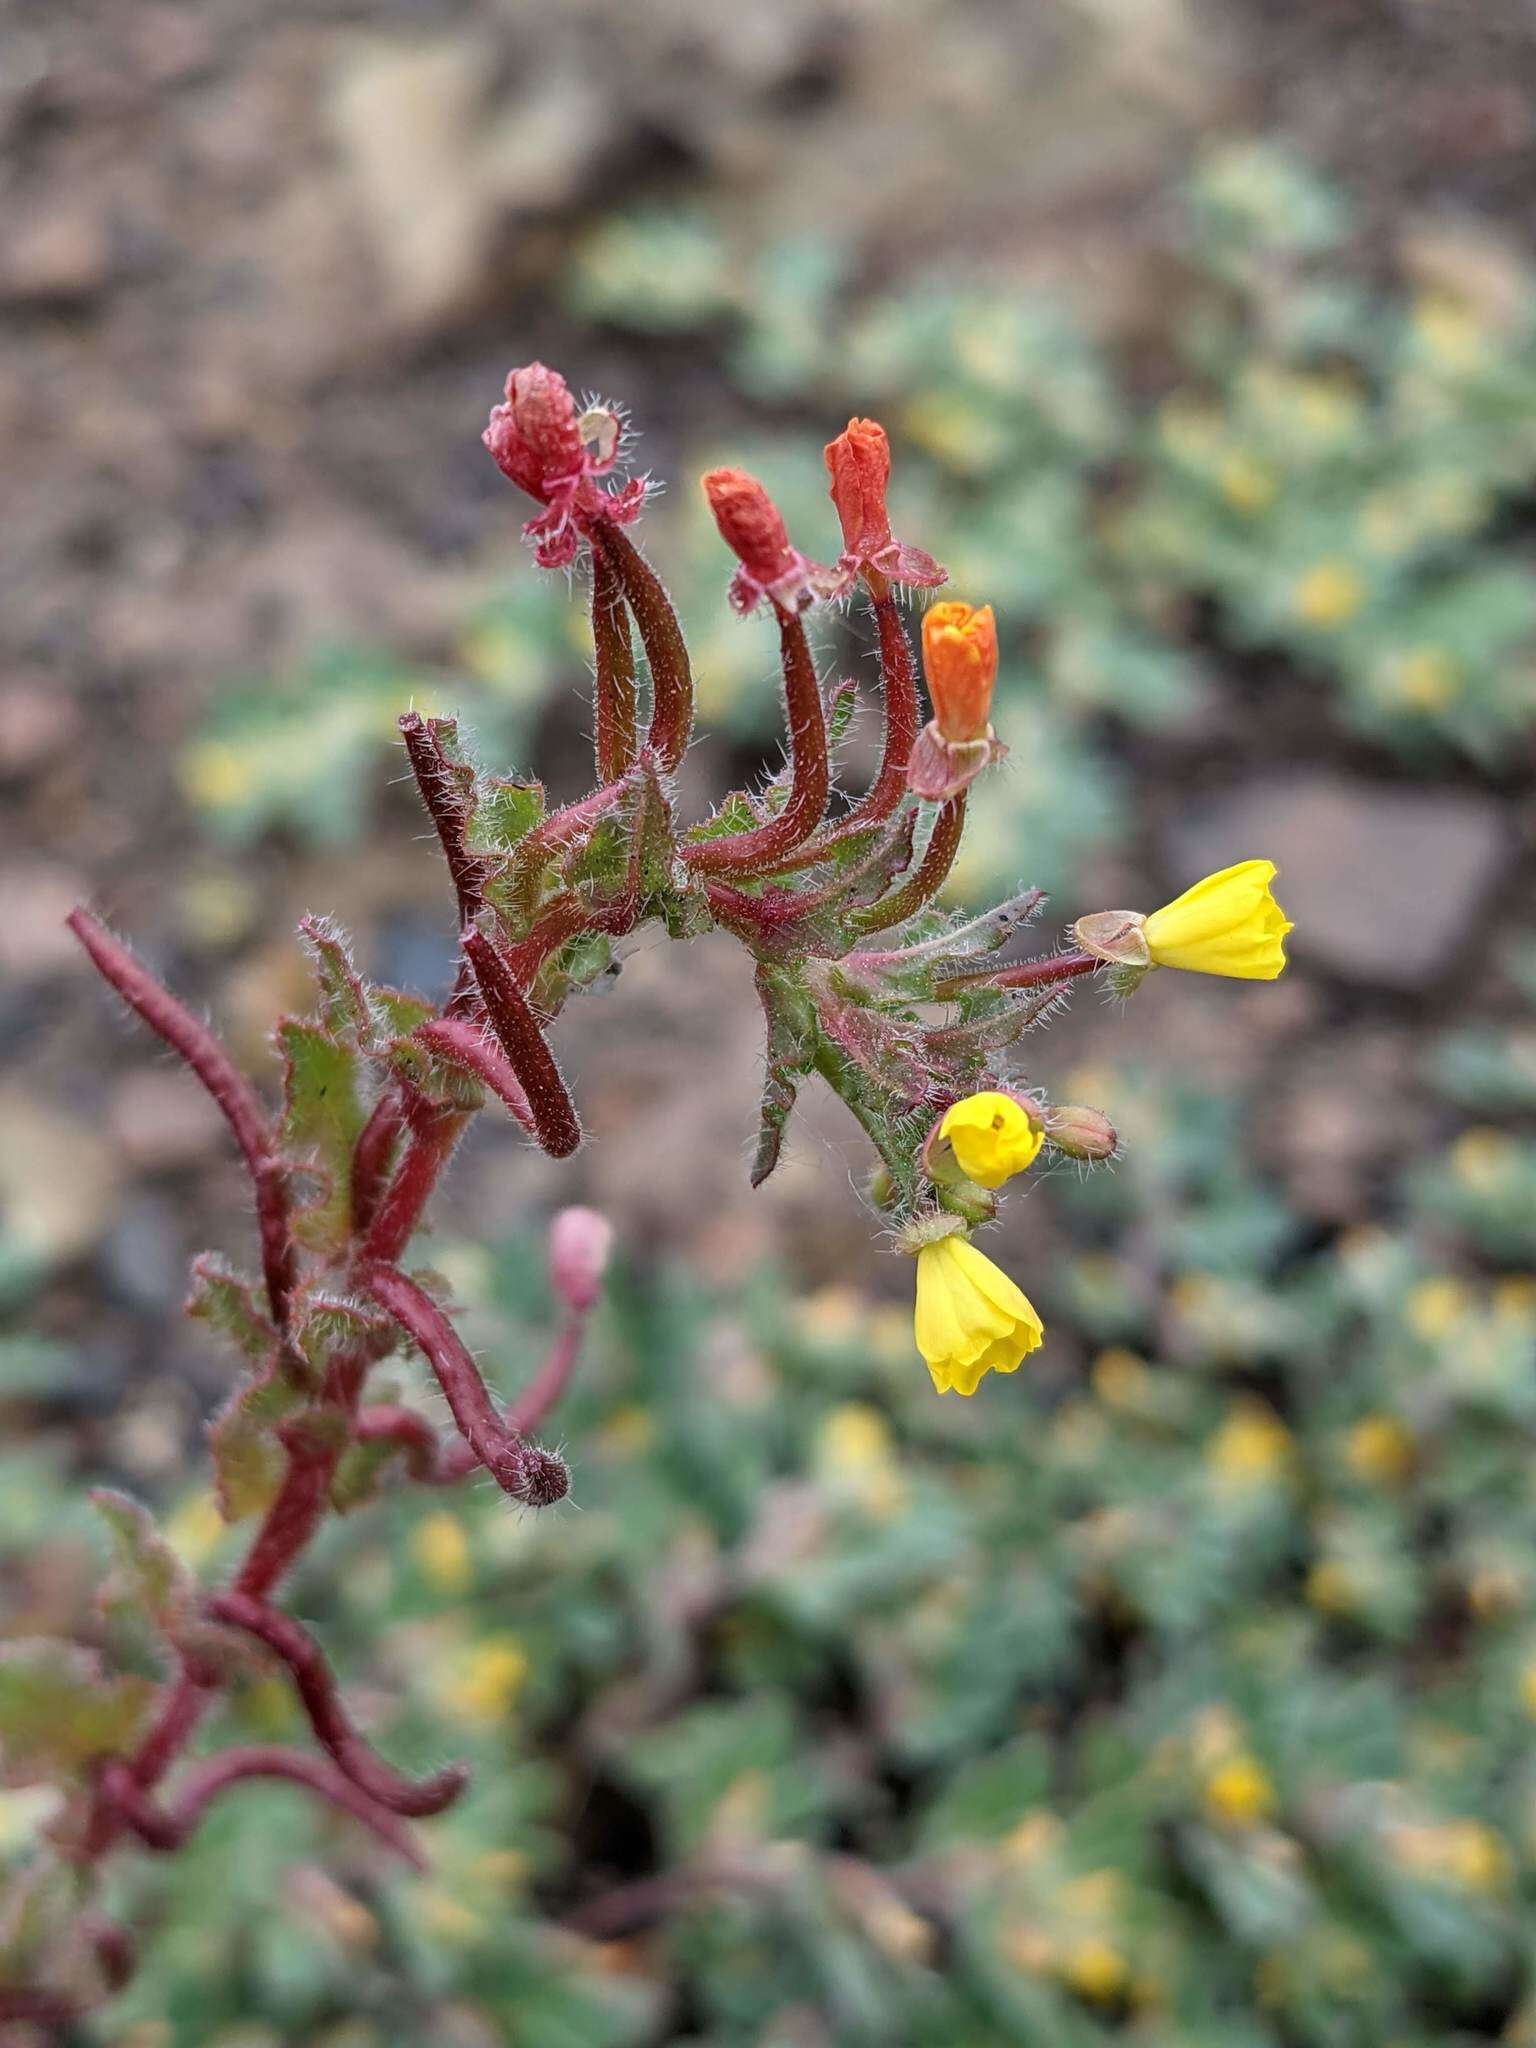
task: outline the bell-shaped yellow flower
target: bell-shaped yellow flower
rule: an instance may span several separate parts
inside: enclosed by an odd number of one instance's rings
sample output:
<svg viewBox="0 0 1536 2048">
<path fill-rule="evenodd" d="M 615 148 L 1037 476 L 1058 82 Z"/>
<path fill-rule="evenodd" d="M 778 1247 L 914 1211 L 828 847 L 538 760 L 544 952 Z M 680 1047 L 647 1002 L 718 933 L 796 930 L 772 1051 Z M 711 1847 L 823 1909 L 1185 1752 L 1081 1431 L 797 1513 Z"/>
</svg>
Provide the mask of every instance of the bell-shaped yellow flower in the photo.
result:
<svg viewBox="0 0 1536 2048">
<path fill-rule="evenodd" d="M 948 1109 L 939 1124 L 938 1139 L 947 1141 L 965 1178 L 985 1189 L 994 1190 L 1031 1165 L 1043 1144 L 1044 1132 L 1017 1099 L 999 1091 L 983 1091 L 968 1096 Z"/>
<path fill-rule="evenodd" d="M 938 1391 L 971 1396 L 987 1371 L 1011 1373 L 1043 1341 L 1043 1327 L 1033 1307 L 1012 1280 L 962 1235 L 955 1233 L 923 1246 L 917 1256 L 915 1338 Z"/>
<path fill-rule="evenodd" d="M 1246 860 L 1203 879 L 1170 904 L 1146 917 L 1142 932 L 1153 965 L 1246 979 L 1273 980 L 1286 966 L 1282 939 L 1293 928 L 1270 891 L 1277 870 L 1270 860 Z"/>
</svg>

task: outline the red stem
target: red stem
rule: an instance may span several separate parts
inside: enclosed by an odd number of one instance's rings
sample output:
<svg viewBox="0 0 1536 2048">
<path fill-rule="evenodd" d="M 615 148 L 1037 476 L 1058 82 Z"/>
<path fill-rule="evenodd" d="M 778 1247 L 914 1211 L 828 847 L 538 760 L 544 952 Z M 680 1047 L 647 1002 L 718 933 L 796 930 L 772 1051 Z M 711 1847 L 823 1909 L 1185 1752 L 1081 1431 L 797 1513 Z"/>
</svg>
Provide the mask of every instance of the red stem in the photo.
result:
<svg viewBox="0 0 1536 2048">
<path fill-rule="evenodd" d="M 433 1369 L 458 1429 L 485 1470 L 510 1497 L 533 1504 L 541 1504 L 541 1486 L 549 1477 L 550 1454 L 522 1440 L 497 1413 L 475 1362 L 453 1326 L 431 1297 L 398 1270 L 383 1264 L 367 1274 L 366 1285 L 374 1297 L 407 1333 Z"/>
<path fill-rule="evenodd" d="M 605 523 L 593 529 L 593 551 L 607 557 L 638 626 L 650 674 L 652 697 L 652 715 L 646 743 L 664 770 L 671 771 L 679 765 L 692 732 L 693 692 L 690 661 L 677 616 L 658 577 L 625 534 Z"/>
<path fill-rule="evenodd" d="M 579 1146 L 581 1134 L 575 1110 L 548 1045 L 522 991 L 491 940 L 472 927 L 463 934 L 462 945 L 480 991 L 489 1022 L 525 1094 L 536 1135 L 544 1150 L 559 1159 L 567 1156 Z"/>
<path fill-rule="evenodd" d="M 560 1329 L 536 1374 L 505 1413 L 505 1426 L 518 1436 L 529 1437 L 538 1430 L 564 1393 L 579 1357 L 587 1320 L 586 1314 L 572 1312 Z"/>
<path fill-rule="evenodd" d="M 935 996 L 943 1001 L 972 989 L 1016 989 L 1062 982 L 1097 971 L 1103 964 L 1097 957 L 1082 952 L 1067 952 L 1016 966 L 992 970 L 980 970 L 951 977 L 935 986 Z"/>
<path fill-rule="evenodd" d="M 375 1105 L 354 1147 L 351 1177 L 353 1227 L 355 1232 L 366 1231 L 376 1212 L 405 1119 L 401 1090 L 397 1081 L 391 1081 Z"/>
<path fill-rule="evenodd" d="M 497 1043 L 479 1026 L 458 1018 L 443 1018 L 421 1025 L 413 1035 L 416 1042 L 439 1057 L 466 1068 L 501 1100 L 517 1121 L 532 1134 L 536 1134 L 534 1120 L 525 1092 Z"/>
<path fill-rule="evenodd" d="M 637 746 L 635 660 L 623 589 L 609 556 L 599 547 L 592 548 L 592 622 L 595 656 L 595 717 L 594 746 L 598 780 L 613 784 L 633 762 Z"/>
<path fill-rule="evenodd" d="M 901 887 L 864 912 L 857 913 L 856 926 L 862 937 L 897 926 L 922 908 L 942 886 L 949 873 L 963 838 L 967 794 L 963 792 L 942 804 L 919 868 Z"/>
<path fill-rule="evenodd" d="M 234 1591 L 255 1597 L 265 1597 L 293 1564 L 298 1553 L 309 1540 L 322 1515 L 338 1455 L 323 1456 L 293 1440 L 288 1442 L 289 1466 L 236 1579 Z"/>
<path fill-rule="evenodd" d="M 248 1746 L 228 1750 L 189 1768 L 169 1809 L 154 1804 L 121 1763 L 109 1766 L 102 1778 L 102 1791 L 111 1809 L 152 1849 L 168 1853 L 179 1849 L 197 1827 L 210 1803 L 229 1786 L 256 1778 L 275 1778 L 297 1783 L 351 1815 L 419 1871 L 426 1866 L 407 1829 L 330 1763 L 274 1746 Z"/>
<path fill-rule="evenodd" d="M 398 724 L 424 806 L 434 822 L 457 895 L 460 925 L 468 923 L 480 909 L 482 889 L 491 872 L 489 862 L 469 852 L 464 842 L 468 819 L 463 794 L 454 779 L 452 765 L 444 754 L 430 723 L 413 711 L 400 717 Z"/>
<path fill-rule="evenodd" d="M 878 634 L 884 705 L 884 739 L 881 763 L 875 778 L 863 800 L 834 828 L 839 839 L 889 817 L 905 793 L 907 765 L 921 725 L 921 710 L 911 650 L 897 603 L 888 590 L 873 605 Z"/>
<path fill-rule="evenodd" d="M 830 772 L 823 705 L 808 644 L 800 618 L 780 613 L 780 636 L 789 736 L 791 777 L 790 793 L 782 811 L 759 827 L 722 838 L 685 843 L 679 848 L 683 859 L 697 874 L 745 874 L 768 871 L 812 833 L 823 818 L 830 788 Z"/>
<path fill-rule="evenodd" d="M 264 1280 L 272 1319 L 281 1333 L 287 1334 L 290 1298 L 297 1276 L 296 1252 L 289 1227 L 284 1169 L 275 1152 L 267 1120 L 254 1091 L 210 1031 L 181 1004 L 84 907 L 77 907 L 64 920 L 104 978 L 139 1016 L 189 1066 L 225 1116 L 253 1179 Z"/>
<path fill-rule="evenodd" d="M 363 1240 L 360 1256 L 364 1261 L 397 1259 L 408 1245 L 468 1117 L 464 1113 L 429 1103 L 414 1095 L 406 1099 L 405 1120 L 411 1134 L 404 1156 Z"/>
<path fill-rule="evenodd" d="M 554 898 L 539 914 L 525 937 L 508 948 L 501 956 L 508 972 L 521 990 L 529 991 L 546 959 L 571 939 L 590 926 L 590 914 L 578 897 L 568 892 Z"/>
<path fill-rule="evenodd" d="M 260 1639 L 288 1668 L 315 1734 L 340 1770 L 366 1795 L 391 1812 L 406 1817 L 424 1817 L 443 1811 L 462 1791 L 469 1775 L 465 1765 L 452 1765 L 416 1784 L 394 1772 L 353 1728 L 337 1695 L 336 1681 L 318 1644 L 297 1621 L 256 1599 L 234 1592 L 217 1595 L 209 1602 L 209 1613 L 217 1619 Z"/>
<path fill-rule="evenodd" d="M 472 1451 L 461 1441 L 444 1447 L 429 1422 L 410 1408 L 394 1404 L 374 1404 L 357 1411 L 353 1434 L 358 1442 L 386 1442 L 397 1446 L 404 1456 L 410 1477 L 419 1483 L 433 1485 L 456 1483 L 478 1467 Z"/>
</svg>

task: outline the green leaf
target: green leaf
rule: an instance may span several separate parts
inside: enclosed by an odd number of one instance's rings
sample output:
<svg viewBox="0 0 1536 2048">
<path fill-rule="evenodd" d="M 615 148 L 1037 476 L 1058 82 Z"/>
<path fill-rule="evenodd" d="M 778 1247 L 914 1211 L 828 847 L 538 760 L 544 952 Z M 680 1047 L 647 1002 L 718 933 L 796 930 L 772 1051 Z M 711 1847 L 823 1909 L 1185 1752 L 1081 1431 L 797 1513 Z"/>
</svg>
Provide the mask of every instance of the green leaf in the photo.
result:
<svg viewBox="0 0 1536 2048">
<path fill-rule="evenodd" d="M 149 1621 L 163 1637 L 174 1638 L 186 1613 L 191 1593 L 190 1580 L 179 1558 L 159 1534 L 148 1510 L 128 1496 L 113 1489 L 95 1489 L 88 1496 L 112 1539 L 112 1567 L 98 1594 L 103 1611 Z"/>
<path fill-rule="evenodd" d="M 317 1251 L 338 1253 L 350 1235 L 352 1158 L 367 1113 L 360 1094 L 358 1053 L 319 1028 L 291 1018 L 281 1021 L 276 1036 L 285 1061 L 285 1094 L 282 1133 L 284 1145 L 303 1161 L 316 1165 L 324 1177 L 324 1190 L 317 1200 L 295 1216 L 295 1231 L 303 1243 Z"/>
<path fill-rule="evenodd" d="M 369 1044 L 374 1034 L 374 1017 L 364 985 L 354 967 L 344 935 L 330 920 L 305 916 L 298 927 L 311 955 L 321 998 L 320 1021 L 325 1030 L 352 1043 Z"/>
<path fill-rule="evenodd" d="M 232 1340 L 253 1363 L 268 1360 L 276 1353 L 277 1331 L 258 1307 L 254 1284 L 240 1276 L 216 1254 L 204 1253 L 193 1262 L 193 1289 L 184 1312 L 203 1321 Z"/>
<path fill-rule="evenodd" d="M 274 1370 L 233 1394 L 208 1427 L 217 1497 L 226 1522 L 235 1522 L 265 1511 L 277 1489 L 287 1461 L 276 1432 L 277 1426 L 304 1404 L 304 1391 Z"/>
<path fill-rule="evenodd" d="M 491 855 L 510 854 L 545 815 L 545 792 L 541 783 L 485 778 L 476 787 L 474 804 L 463 838 L 469 852 Z"/>
<path fill-rule="evenodd" d="M 129 1755 L 144 1734 L 158 1689 L 150 1680 L 133 1676 L 107 1676 L 94 1654 L 75 1644 L 45 1639 L 22 1639 L 0 1646 L 0 1769 L 10 1781 L 23 1783 L 49 1777 L 71 1777 L 108 1758 Z"/>
</svg>

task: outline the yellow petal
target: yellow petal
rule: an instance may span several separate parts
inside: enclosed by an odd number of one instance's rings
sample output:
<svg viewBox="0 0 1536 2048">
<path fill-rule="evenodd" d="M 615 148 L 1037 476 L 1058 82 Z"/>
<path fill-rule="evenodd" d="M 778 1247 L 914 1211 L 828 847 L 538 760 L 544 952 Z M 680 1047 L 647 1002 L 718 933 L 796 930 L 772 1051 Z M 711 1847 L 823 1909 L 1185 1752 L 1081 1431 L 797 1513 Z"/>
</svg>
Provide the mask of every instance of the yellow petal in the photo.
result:
<svg viewBox="0 0 1536 2048">
<path fill-rule="evenodd" d="M 1011 1177 L 1027 1169 L 1039 1152 L 1045 1135 L 1015 1098 L 998 1091 L 979 1091 L 951 1107 L 940 1123 L 940 1136 L 948 1141 L 961 1171 L 976 1185 L 990 1190 L 1000 1187 Z"/>
<path fill-rule="evenodd" d="M 919 1253 L 914 1328 L 917 1345 L 928 1364 L 937 1391 L 971 1395 L 988 1371 L 1011 1373 L 1043 1340 L 1043 1328 L 1032 1306 L 1011 1279 L 959 1234 L 923 1247 Z"/>
<path fill-rule="evenodd" d="M 1247 860 L 1201 880 L 1173 902 L 1145 919 L 1144 936 L 1154 965 L 1249 979 L 1273 980 L 1286 966 L 1283 939 L 1292 928 L 1270 890 L 1277 871 L 1270 860 Z"/>
</svg>

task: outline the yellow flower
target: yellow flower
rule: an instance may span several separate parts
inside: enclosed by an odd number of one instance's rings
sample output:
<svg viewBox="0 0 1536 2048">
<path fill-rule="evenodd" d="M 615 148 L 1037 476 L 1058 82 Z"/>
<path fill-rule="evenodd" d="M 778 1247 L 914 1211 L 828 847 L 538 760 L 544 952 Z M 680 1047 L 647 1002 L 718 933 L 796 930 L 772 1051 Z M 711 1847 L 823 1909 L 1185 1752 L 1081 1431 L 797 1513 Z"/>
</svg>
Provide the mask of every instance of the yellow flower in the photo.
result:
<svg viewBox="0 0 1536 2048">
<path fill-rule="evenodd" d="M 939 1139 L 948 1143 L 961 1170 L 969 1180 L 986 1189 L 995 1190 L 1013 1176 L 1026 1170 L 1038 1155 L 1045 1135 L 1018 1100 L 999 1091 L 982 1091 L 953 1104 L 939 1124 Z"/>
<path fill-rule="evenodd" d="M 1463 1283 L 1449 1276 L 1436 1276 L 1418 1282 L 1405 1297 L 1405 1317 L 1413 1334 L 1426 1343 L 1436 1343 L 1449 1336 L 1459 1323 L 1472 1312 L 1474 1304 L 1470 1291 Z"/>
<path fill-rule="evenodd" d="M 1286 964 L 1282 941 L 1292 928 L 1270 891 L 1277 870 L 1271 861 L 1246 860 L 1203 879 L 1170 904 L 1146 917 L 1143 933 L 1152 964 L 1243 979 L 1273 980 L 1282 972 Z"/>
<path fill-rule="evenodd" d="M 1097 1935 L 1086 1937 L 1075 1944 L 1063 1960 L 1061 1974 L 1068 1987 L 1082 1998 L 1093 2003 L 1108 2004 L 1117 2000 L 1125 1989 L 1130 1975 L 1127 1961 L 1108 1941 Z"/>
<path fill-rule="evenodd" d="M 1359 573 L 1346 562 L 1330 560 L 1317 563 L 1303 574 L 1295 585 L 1292 596 L 1294 614 L 1303 624 L 1320 629 L 1328 629 L 1345 624 L 1361 610 L 1367 592 Z"/>
<path fill-rule="evenodd" d="M 518 1638 L 508 1633 L 492 1634 L 466 1651 L 442 1688 L 447 1703 L 464 1721 L 490 1727 L 504 1720 L 521 1693 L 530 1668 L 528 1657 Z"/>
<path fill-rule="evenodd" d="M 1263 1487 L 1287 1474 L 1292 1464 L 1294 1445 L 1290 1432 L 1265 1404 L 1254 1399 L 1237 1403 L 1208 1443 L 1205 1455 L 1207 1465 L 1224 1488 L 1237 1492 Z"/>
<path fill-rule="evenodd" d="M 1226 1825 L 1240 1829 L 1253 1828 L 1274 1813 L 1276 1801 L 1273 1785 L 1259 1764 L 1249 1756 L 1239 1754 L 1218 1766 L 1207 1778 L 1203 1790 L 1204 1803 L 1212 1817 Z"/>
<path fill-rule="evenodd" d="M 428 1515 L 417 1526 L 412 1535 L 412 1549 L 417 1565 L 434 1590 L 445 1595 L 461 1594 L 468 1589 L 474 1575 L 469 1543 L 461 1522 L 451 1513 L 444 1511 Z"/>
<path fill-rule="evenodd" d="M 1352 1426 L 1345 1441 L 1345 1460 L 1350 1470 L 1356 1477 L 1369 1483 L 1391 1485 L 1401 1480 L 1410 1469 L 1413 1455 L 1412 1439 L 1399 1420 L 1391 1415 L 1373 1414 L 1362 1418 Z"/>
<path fill-rule="evenodd" d="M 1032 1306 L 1011 1279 L 961 1235 L 953 1234 L 923 1246 L 918 1254 L 914 1336 L 938 1391 L 973 1395 L 983 1375 L 990 1371 L 1010 1373 L 1043 1341 L 1043 1325 Z"/>
</svg>

